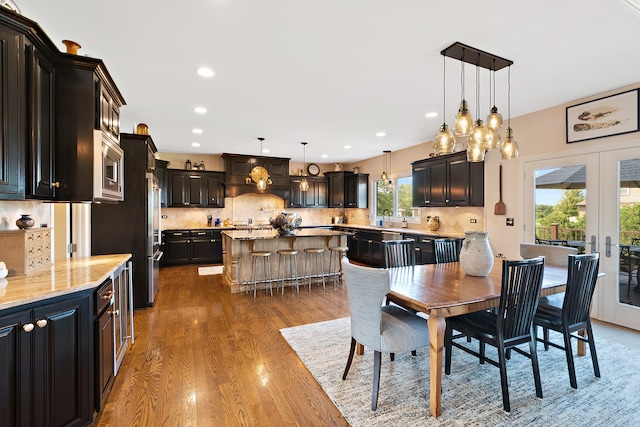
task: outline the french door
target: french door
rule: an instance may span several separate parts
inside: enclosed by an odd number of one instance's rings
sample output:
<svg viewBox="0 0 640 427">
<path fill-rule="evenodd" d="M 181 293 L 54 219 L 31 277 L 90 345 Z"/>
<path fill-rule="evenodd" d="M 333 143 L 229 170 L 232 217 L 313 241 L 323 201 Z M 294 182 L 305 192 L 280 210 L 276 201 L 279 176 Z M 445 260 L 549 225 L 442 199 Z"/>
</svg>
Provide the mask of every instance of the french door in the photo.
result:
<svg viewBox="0 0 640 427">
<path fill-rule="evenodd" d="M 638 286 L 638 268 L 640 262 L 640 148 L 635 148 L 525 162 L 525 230 L 524 241 L 576 247 L 580 253 L 600 252 L 600 272 L 605 274 L 599 281 L 594 296 L 592 315 L 601 320 L 640 330 L 640 290 Z"/>
</svg>

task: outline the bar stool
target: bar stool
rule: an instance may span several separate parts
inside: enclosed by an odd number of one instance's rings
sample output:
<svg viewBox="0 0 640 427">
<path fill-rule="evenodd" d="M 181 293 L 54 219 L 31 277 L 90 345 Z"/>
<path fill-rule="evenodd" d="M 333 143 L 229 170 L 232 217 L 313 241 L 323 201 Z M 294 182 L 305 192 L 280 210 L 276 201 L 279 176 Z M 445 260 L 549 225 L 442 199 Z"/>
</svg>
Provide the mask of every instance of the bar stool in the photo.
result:
<svg viewBox="0 0 640 427">
<path fill-rule="evenodd" d="M 298 250 L 278 250 L 277 253 L 279 255 L 278 260 L 278 275 L 279 279 L 282 283 L 282 294 L 284 294 L 284 288 L 286 277 L 287 267 L 287 263 L 289 266 L 289 277 L 291 284 L 292 288 L 295 281 L 296 290 L 299 292 L 299 286 L 297 270 L 297 258 Z M 284 258 L 284 264 L 282 263 Z"/>
<path fill-rule="evenodd" d="M 337 286 L 337 281 L 342 282 L 342 272 L 341 259 L 345 256 L 349 248 L 346 246 L 335 246 L 328 248 L 330 252 L 329 272 L 333 277 L 334 288 L 338 287 Z M 333 264 L 337 262 L 336 266 Z"/>
<path fill-rule="evenodd" d="M 251 251 L 250 254 L 252 258 L 252 267 L 250 284 L 253 284 L 254 294 L 254 298 L 256 298 L 256 294 L 258 278 L 257 269 L 260 264 L 259 259 L 262 259 L 262 268 L 263 276 L 265 283 L 265 291 L 267 282 L 270 290 L 271 297 L 273 295 L 272 288 L 272 284 L 270 264 L 270 260 L 271 252 L 265 251 Z"/>
<path fill-rule="evenodd" d="M 304 248 L 305 256 L 304 273 L 304 277 L 309 279 L 309 291 L 311 288 L 311 278 L 322 278 L 323 289 L 325 288 L 324 269 L 323 260 L 324 248 Z M 315 274 L 312 273 L 315 268 Z"/>
</svg>

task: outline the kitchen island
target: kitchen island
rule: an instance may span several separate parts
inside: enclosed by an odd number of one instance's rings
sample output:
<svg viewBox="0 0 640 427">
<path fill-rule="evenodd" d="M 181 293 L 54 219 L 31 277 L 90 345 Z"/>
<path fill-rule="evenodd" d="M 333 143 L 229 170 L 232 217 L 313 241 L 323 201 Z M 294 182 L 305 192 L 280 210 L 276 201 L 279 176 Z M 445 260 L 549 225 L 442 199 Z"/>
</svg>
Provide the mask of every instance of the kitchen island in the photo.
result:
<svg viewBox="0 0 640 427">
<path fill-rule="evenodd" d="M 324 269 L 323 274 L 329 274 L 329 260 L 330 252 L 327 247 L 338 246 L 346 246 L 346 238 L 350 233 L 346 231 L 337 231 L 320 228 L 297 229 L 290 235 L 280 236 L 276 230 L 255 229 L 233 230 L 224 230 L 222 234 L 224 270 L 225 278 L 233 293 L 249 290 L 248 282 L 251 276 L 251 251 L 271 251 L 270 261 L 273 281 L 278 278 L 278 250 L 298 250 L 298 274 L 302 275 L 305 256 L 303 250 L 307 248 L 325 248 L 324 259 Z"/>
</svg>

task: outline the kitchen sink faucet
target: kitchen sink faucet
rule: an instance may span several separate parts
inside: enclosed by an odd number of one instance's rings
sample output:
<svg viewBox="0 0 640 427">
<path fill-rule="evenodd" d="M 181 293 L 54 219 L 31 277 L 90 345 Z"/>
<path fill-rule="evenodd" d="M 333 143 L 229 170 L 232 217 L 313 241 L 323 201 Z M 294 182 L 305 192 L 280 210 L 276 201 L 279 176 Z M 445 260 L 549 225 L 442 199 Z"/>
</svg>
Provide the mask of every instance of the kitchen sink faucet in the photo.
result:
<svg viewBox="0 0 640 427">
<path fill-rule="evenodd" d="M 383 221 L 382 224 L 384 227 L 384 221 L 386 215 L 388 218 L 387 225 L 390 226 L 391 226 L 391 213 L 389 209 L 383 209 L 382 213 L 382 217 Z"/>
</svg>

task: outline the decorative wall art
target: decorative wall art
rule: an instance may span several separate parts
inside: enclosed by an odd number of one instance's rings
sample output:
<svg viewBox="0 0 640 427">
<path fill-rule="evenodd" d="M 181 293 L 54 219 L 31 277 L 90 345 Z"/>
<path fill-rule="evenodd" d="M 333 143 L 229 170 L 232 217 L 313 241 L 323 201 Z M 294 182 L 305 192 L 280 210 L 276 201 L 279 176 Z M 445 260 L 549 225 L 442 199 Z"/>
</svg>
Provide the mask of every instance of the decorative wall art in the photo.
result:
<svg viewBox="0 0 640 427">
<path fill-rule="evenodd" d="M 638 131 L 639 116 L 639 89 L 633 90 L 568 107 L 566 111 L 566 127 L 567 143 L 570 143 Z"/>
</svg>

